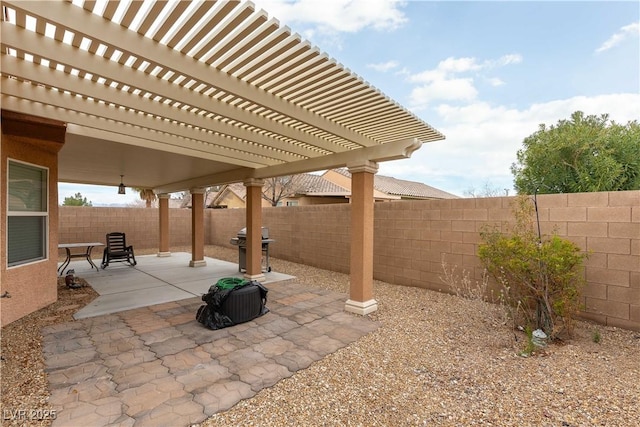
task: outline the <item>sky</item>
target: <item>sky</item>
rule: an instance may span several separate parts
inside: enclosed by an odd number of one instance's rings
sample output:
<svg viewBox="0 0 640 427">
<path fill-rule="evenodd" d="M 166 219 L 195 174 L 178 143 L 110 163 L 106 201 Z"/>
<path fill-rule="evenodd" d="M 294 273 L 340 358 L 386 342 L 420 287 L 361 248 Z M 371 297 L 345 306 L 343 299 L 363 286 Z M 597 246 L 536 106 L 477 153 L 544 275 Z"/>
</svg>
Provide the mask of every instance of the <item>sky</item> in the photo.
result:
<svg viewBox="0 0 640 427">
<path fill-rule="evenodd" d="M 530 2 L 351 0 L 254 0 L 255 4 L 318 48 L 445 135 L 445 140 L 425 144 L 408 159 L 380 163 L 379 174 L 424 183 L 460 196 L 488 188 L 513 195 L 513 177 L 510 168 L 524 139 L 539 129 L 540 124 L 551 125 L 568 118 L 577 110 L 596 115 L 606 114 L 618 124 L 640 119 L 640 1 L 544 1 Z M 117 196 L 117 189 L 60 184 L 60 201 L 78 191 L 96 204 L 134 202 L 139 197 L 130 190 L 126 196 Z"/>
</svg>

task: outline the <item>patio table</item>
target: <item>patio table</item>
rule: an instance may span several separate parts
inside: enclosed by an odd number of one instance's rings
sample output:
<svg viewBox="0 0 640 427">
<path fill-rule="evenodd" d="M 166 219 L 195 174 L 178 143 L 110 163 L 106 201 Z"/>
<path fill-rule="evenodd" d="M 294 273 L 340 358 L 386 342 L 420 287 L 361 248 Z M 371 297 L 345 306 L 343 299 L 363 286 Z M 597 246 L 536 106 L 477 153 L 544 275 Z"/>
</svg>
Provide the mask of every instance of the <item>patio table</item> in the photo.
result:
<svg viewBox="0 0 640 427">
<path fill-rule="evenodd" d="M 97 246 L 104 246 L 104 244 L 100 242 L 89 242 L 87 243 L 67 243 L 59 244 L 58 247 L 60 249 L 64 248 L 66 251 L 66 259 L 58 269 L 59 276 L 63 274 L 64 270 L 70 263 L 72 258 L 84 258 L 88 261 L 92 268 L 96 268 L 97 272 L 99 269 L 94 263 L 91 258 L 91 253 L 93 248 Z M 86 248 L 85 252 L 77 253 L 72 253 L 71 250 L 75 248 Z"/>
</svg>

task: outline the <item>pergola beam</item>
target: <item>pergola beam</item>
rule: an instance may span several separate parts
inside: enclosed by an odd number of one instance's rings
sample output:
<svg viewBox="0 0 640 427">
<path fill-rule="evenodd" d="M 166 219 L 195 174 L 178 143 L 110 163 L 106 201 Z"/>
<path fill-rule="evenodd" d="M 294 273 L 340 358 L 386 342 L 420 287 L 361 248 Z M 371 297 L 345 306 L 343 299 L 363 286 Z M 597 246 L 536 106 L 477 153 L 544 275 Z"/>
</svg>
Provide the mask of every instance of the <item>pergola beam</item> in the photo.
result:
<svg viewBox="0 0 640 427">
<path fill-rule="evenodd" d="M 115 81 L 154 95 L 187 105 L 244 123 L 250 123 L 265 130 L 288 137 L 331 152 L 345 149 L 323 139 L 276 122 L 225 103 L 215 98 L 201 96 L 188 89 L 161 79 L 149 79 L 148 75 L 106 59 L 92 56 L 86 52 L 47 38 L 39 37 L 33 33 L 14 26 L 2 26 L 2 44 L 9 47 L 19 46 L 34 55 L 44 58 L 51 58 L 60 63 L 87 73 L 104 78 L 108 81 Z M 17 61 L 3 54 L 2 63 L 3 73 L 15 75 L 31 81 L 38 81 L 45 78 L 47 74 L 41 69 L 49 69 L 54 76 L 44 83 L 56 87 L 66 80 L 67 84 L 63 89 L 73 91 L 76 85 L 75 91 L 79 92 L 80 86 L 89 87 L 91 82 L 86 79 L 79 79 L 70 75 L 25 61 Z M 296 147 L 274 138 L 262 137 L 254 132 L 243 135 L 239 127 L 213 121 L 202 123 L 202 116 L 193 114 L 182 114 L 180 120 L 195 126 L 209 127 L 216 131 L 239 138 L 265 140 L 260 142 L 284 150 L 288 150 L 300 155 L 309 156 L 318 155 L 317 151 Z M 98 91 L 100 86 L 104 86 L 100 93 L 86 94 L 97 99 L 107 99 L 115 96 L 118 100 L 112 102 L 122 104 L 126 98 L 135 98 L 126 91 L 115 91 L 109 86 L 94 84 L 91 91 Z M 160 103 L 153 114 L 168 115 L 168 110 L 174 110 Z M 151 102 L 147 102 L 143 108 L 152 108 Z"/>
<path fill-rule="evenodd" d="M 252 170 L 236 170 L 204 176 L 181 182 L 174 183 L 170 185 L 154 188 L 155 193 L 167 193 L 181 191 L 186 188 L 197 187 L 202 187 L 243 181 L 247 179 L 264 179 L 278 176 L 291 175 L 341 167 L 356 162 L 360 162 L 364 159 L 373 162 L 378 162 L 408 158 L 423 145 L 417 138 L 411 140 L 402 140 L 373 147 L 364 148 L 326 156 Z"/>
<path fill-rule="evenodd" d="M 47 108 L 49 114 L 59 120 L 99 129 L 106 132 L 127 134 L 157 142 L 157 149 L 162 149 L 162 145 L 173 145 L 178 151 L 182 147 L 185 155 L 191 150 L 199 156 L 206 153 L 216 154 L 225 158 L 217 161 L 226 161 L 233 164 L 243 164 L 253 168 L 280 163 L 268 154 L 273 154 L 266 150 L 261 156 L 257 147 L 247 147 L 247 143 L 192 128 L 186 127 L 176 123 L 148 116 L 143 116 L 132 111 L 105 104 L 93 102 L 79 97 L 30 85 L 26 86 L 10 79 L 3 79 L 3 100 L 5 96 L 23 100 L 15 107 L 24 110 L 25 114 L 30 111 L 25 101 L 35 102 Z"/>
<path fill-rule="evenodd" d="M 182 54 L 161 44 L 150 45 L 144 37 L 121 26 L 79 8 L 69 7 L 62 2 L 27 2 L 8 0 L 3 2 L 15 9 L 54 23 L 58 26 L 71 29 L 78 34 L 96 40 L 95 33 L 101 36 L 98 41 L 109 46 L 116 46 L 120 49 L 126 49 L 126 53 L 145 60 L 152 64 L 180 64 L 179 72 L 196 81 L 215 82 L 215 86 L 224 91 L 290 117 L 301 122 L 325 130 L 364 147 L 376 145 L 377 142 L 308 110 L 300 108 L 289 102 L 272 94 Z"/>
</svg>

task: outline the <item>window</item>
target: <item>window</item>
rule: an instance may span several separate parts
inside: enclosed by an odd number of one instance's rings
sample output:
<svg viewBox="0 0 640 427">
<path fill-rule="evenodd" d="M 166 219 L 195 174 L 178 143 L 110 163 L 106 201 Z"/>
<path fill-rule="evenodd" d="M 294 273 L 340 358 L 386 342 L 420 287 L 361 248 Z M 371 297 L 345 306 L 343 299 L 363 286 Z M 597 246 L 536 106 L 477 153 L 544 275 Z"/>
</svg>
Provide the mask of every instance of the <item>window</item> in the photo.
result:
<svg viewBox="0 0 640 427">
<path fill-rule="evenodd" d="M 298 201 L 287 201 L 286 206 L 298 206 Z"/>
<path fill-rule="evenodd" d="M 16 161 L 9 160 L 8 167 L 7 247 L 8 251 L 8 267 L 10 267 L 47 258 L 48 214 L 48 169 Z"/>
</svg>

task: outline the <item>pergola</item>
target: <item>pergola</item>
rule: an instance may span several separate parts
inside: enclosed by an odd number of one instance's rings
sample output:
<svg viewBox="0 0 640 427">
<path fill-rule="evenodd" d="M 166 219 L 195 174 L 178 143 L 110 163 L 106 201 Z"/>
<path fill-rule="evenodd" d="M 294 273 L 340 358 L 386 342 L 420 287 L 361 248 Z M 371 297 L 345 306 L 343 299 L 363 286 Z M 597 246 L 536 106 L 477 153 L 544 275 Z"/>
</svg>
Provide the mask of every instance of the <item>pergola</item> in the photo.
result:
<svg viewBox="0 0 640 427">
<path fill-rule="evenodd" d="M 59 181 L 118 186 L 122 175 L 126 186 L 153 189 L 160 199 L 160 255 L 169 255 L 168 224 L 168 193 L 189 190 L 193 196 L 193 238 L 191 267 L 203 264 L 203 188 L 213 185 L 242 181 L 247 187 L 247 277 L 261 278 L 261 185 L 266 178 L 347 166 L 352 173 L 351 292 L 346 310 L 365 314 L 376 309 L 372 293 L 373 225 L 373 178 L 378 162 L 409 157 L 422 143 L 444 139 L 443 135 L 290 30 L 247 1 L 72 1 L 3 1 L 1 82 L 2 110 L 55 120 L 66 124 L 65 143 L 58 156 Z"/>
</svg>

